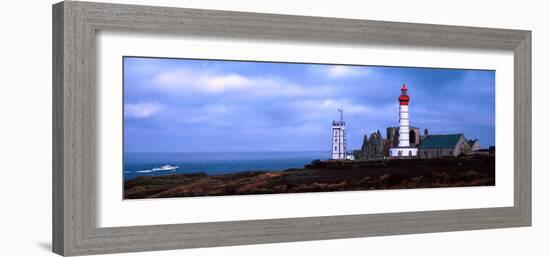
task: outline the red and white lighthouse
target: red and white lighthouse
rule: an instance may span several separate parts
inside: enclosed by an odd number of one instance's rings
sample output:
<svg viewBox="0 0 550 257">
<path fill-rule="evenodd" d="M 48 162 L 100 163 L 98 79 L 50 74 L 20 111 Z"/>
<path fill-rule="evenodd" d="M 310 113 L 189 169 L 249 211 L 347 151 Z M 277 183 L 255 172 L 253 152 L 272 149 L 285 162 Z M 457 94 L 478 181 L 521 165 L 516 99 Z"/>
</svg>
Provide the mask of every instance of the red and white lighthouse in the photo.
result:
<svg viewBox="0 0 550 257">
<path fill-rule="evenodd" d="M 401 88 L 401 94 L 398 98 L 399 104 L 399 140 L 398 147 L 410 147 L 409 140 L 409 97 L 407 94 L 407 87 L 404 83 Z"/>
<path fill-rule="evenodd" d="M 399 104 L 399 137 L 398 146 L 390 149 L 390 157 L 407 157 L 417 156 L 418 148 L 410 148 L 410 142 L 409 135 L 410 131 L 409 122 L 409 101 L 410 99 L 407 93 L 408 90 L 406 84 L 403 84 L 401 88 L 401 94 L 398 98 Z"/>
</svg>

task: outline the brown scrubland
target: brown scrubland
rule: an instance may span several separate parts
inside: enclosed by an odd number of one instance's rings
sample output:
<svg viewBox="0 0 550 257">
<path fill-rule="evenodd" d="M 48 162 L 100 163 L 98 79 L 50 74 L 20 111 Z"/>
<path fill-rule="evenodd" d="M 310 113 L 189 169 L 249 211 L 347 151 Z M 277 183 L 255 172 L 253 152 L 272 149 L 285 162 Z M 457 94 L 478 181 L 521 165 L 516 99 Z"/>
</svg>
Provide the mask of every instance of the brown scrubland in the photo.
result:
<svg viewBox="0 0 550 257">
<path fill-rule="evenodd" d="M 429 159 L 392 159 L 369 161 L 341 161 L 333 160 L 321 161 L 317 160 L 301 169 L 291 169 L 279 172 L 253 171 L 219 175 L 209 175 L 202 173 L 168 175 L 151 177 L 144 176 L 129 180 L 124 182 L 124 199 L 181 197 L 237 195 L 289 193 L 320 192 L 397 189 L 434 188 L 448 187 L 495 186 L 495 155 L 481 155 L 479 156 L 465 156 L 457 158 Z"/>
</svg>

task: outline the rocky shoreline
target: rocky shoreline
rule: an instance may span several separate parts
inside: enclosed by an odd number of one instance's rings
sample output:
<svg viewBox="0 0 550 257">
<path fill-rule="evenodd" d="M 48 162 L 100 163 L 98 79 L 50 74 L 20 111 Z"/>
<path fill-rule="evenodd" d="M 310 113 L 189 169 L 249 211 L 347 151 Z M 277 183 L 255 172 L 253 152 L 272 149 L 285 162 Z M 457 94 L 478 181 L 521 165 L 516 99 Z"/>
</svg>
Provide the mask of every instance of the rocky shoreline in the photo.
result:
<svg viewBox="0 0 550 257">
<path fill-rule="evenodd" d="M 481 186 L 495 186 L 495 155 L 481 155 L 456 158 L 432 159 L 397 159 L 366 161 L 343 161 L 337 160 L 315 161 L 301 169 L 291 169 L 279 172 L 254 171 L 220 175 L 209 175 L 202 173 L 168 175 L 151 177 L 144 176 L 125 181 L 124 186 L 124 199 L 160 198 L 177 197 L 208 196 L 263 194 L 313 192 L 396 189 Z"/>
</svg>

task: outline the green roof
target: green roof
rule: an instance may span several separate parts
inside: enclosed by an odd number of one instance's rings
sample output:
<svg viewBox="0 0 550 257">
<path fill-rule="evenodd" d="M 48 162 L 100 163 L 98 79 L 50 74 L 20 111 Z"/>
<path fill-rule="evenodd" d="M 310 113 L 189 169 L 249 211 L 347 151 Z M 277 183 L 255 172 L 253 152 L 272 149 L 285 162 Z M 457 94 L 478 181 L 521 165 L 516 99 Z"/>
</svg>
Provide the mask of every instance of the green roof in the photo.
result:
<svg viewBox="0 0 550 257">
<path fill-rule="evenodd" d="M 462 134 L 450 134 L 446 135 L 430 135 L 423 139 L 423 140 L 419 146 L 420 149 L 446 148 L 454 148 L 458 142 Z"/>
</svg>

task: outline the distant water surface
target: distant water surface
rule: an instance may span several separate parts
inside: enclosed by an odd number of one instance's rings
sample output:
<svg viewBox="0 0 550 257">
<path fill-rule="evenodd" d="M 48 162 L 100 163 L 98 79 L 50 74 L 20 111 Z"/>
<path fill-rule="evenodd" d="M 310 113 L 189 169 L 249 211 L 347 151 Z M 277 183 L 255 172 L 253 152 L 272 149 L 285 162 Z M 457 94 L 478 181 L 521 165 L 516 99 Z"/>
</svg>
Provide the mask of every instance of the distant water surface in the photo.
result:
<svg viewBox="0 0 550 257">
<path fill-rule="evenodd" d="M 307 164 L 316 159 L 327 159 L 331 156 L 329 151 L 306 151 L 302 152 L 221 152 L 199 153 L 124 153 L 124 178 L 125 180 L 134 178 L 138 176 L 150 176 L 202 172 L 212 175 L 217 174 L 223 174 L 247 171 L 280 171 L 291 168 L 302 168 Z M 152 171 L 153 168 L 162 166 L 165 165 L 178 166 L 179 168 L 175 171 Z"/>
</svg>

